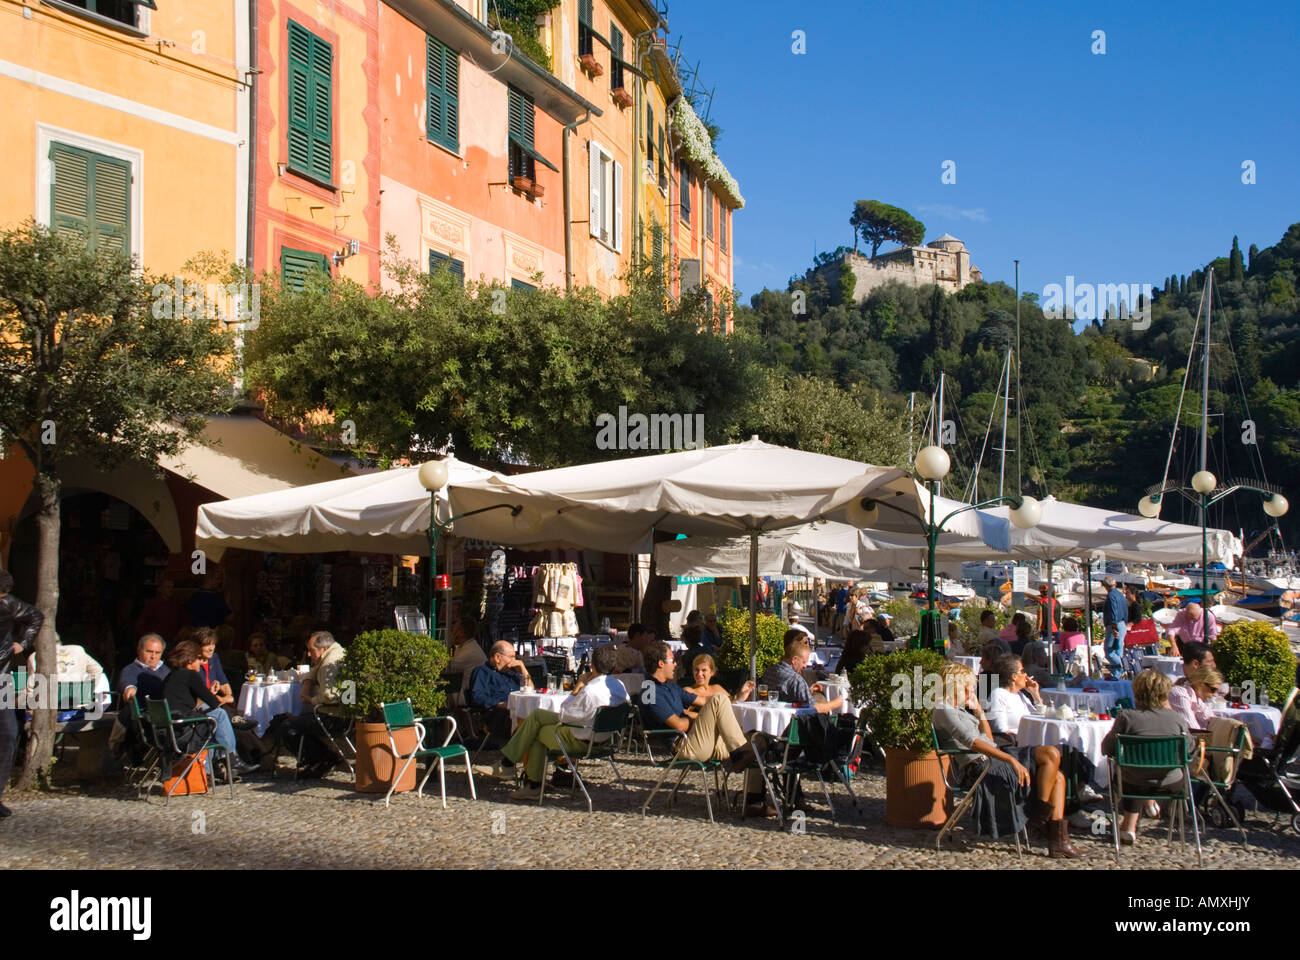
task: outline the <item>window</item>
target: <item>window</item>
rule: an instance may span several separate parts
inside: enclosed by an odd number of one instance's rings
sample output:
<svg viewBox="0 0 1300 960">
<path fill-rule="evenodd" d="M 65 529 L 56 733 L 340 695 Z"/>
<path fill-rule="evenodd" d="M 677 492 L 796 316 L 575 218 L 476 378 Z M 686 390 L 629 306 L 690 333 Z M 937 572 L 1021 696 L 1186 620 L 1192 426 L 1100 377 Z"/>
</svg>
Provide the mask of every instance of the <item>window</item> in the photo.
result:
<svg viewBox="0 0 1300 960">
<path fill-rule="evenodd" d="M 691 222 L 691 175 L 688 167 L 684 162 L 679 164 L 680 180 L 680 215 L 682 222 L 689 226 Z"/>
<path fill-rule="evenodd" d="M 593 39 L 595 35 L 593 20 L 592 0 L 579 0 L 578 7 L 578 57 L 594 53 Z"/>
<path fill-rule="evenodd" d="M 654 161 L 655 157 L 654 150 L 655 145 L 654 136 L 655 130 L 653 106 L 647 101 L 646 112 L 646 161 L 650 169 L 654 169 Z"/>
<path fill-rule="evenodd" d="M 719 204 L 718 217 L 718 234 L 719 244 L 721 251 L 726 252 L 728 248 L 727 234 L 728 230 L 727 224 L 729 212 L 725 205 Z"/>
<path fill-rule="evenodd" d="M 652 228 L 651 261 L 653 274 L 657 277 L 663 277 L 663 259 L 664 255 L 663 240 L 663 227 L 656 222 Z"/>
<path fill-rule="evenodd" d="M 535 108 L 533 99 L 510 86 L 508 90 L 509 103 L 508 110 L 509 176 L 512 181 L 517 177 L 524 177 L 536 181 L 536 165 L 538 161 L 555 172 L 559 170 L 536 150 L 534 143 Z"/>
<path fill-rule="evenodd" d="M 459 56 L 457 52 L 430 35 L 427 39 L 427 135 L 429 140 L 453 151 L 458 152 L 458 106 Z"/>
<path fill-rule="evenodd" d="M 289 120 L 288 143 L 288 167 L 327 185 L 332 184 L 332 47 L 293 21 L 288 22 L 288 112 Z"/>
<path fill-rule="evenodd" d="M 622 197 L 623 169 L 600 145 L 592 141 L 589 146 L 590 219 L 589 226 L 590 234 L 618 251 L 622 251 L 623 214 Z"/>
<path fill-rule="evenodd" d="M 610 36 L 611 66 L 610 77 L 610 89 L 617 89 L 625 86 L 624 77 L 623 49 L 624 41 L 623 32 L 611 23 Z"/>
<path fill-rule="evenodd" d="M 131 27 L 139 27 L 138 8 L 157 9 L 153 0 L 60 0 L 67 5 L 82 9 L 108 19 L 116 21 Z"/>
<path fill-rule="evenodd" d="M 714 235 L 714 199 L 710 189 L 705 186 L 702 190 L 702 201 L 704 209 L 705 234 L 707 239 L 713 239 Z"/>
<path fill-rule="evenodd" d="M 284 287 L 300 292 L 305 288 L 308 278 L 317 273 L 329 274 L 328 258 L 323 254 L 282 247 L 280 259 L 281 280 Z"/>
<path fill-rule="evenodd" d="M 57 234 L 82 236 L 90 250 L 111 249 L 130 255 L 130 220 L 132 173 L 131 166 L 127 161 L 59 143 L 51 143 L 49 156 L 51 161 L 51 227 Z"/>
<path fill-rule="evenodd" d="M 431 274 L 437 273 L 439 269 L 445 268 L 463 284 L 464 280 L 464 265 L 462 261 L 432 250 L 429 253 L 429 270 Z"/>
<path fill-rule="evenodd" d="M 523 291 L 534 291 L 538 288 L 536 286 L 517 279 L 511 278 L 511 286 L 512 290 Z"/>
<path fill-rule="evenodd" d="M 665 146 L 665 128 L 660 124 L 658 131 L 658 180 L 660 190 L 666 193 L 669 185 L 668 183 L 667 164 Z"/>
</svg>

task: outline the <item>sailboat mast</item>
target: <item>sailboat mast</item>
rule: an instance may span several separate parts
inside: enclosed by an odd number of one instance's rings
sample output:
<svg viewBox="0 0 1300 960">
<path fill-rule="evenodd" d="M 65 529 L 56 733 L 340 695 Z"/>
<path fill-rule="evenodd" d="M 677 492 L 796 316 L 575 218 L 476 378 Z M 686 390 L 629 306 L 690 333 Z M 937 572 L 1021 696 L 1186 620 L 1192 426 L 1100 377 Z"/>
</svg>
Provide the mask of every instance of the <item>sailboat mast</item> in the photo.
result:
<svg viewBox="0 0 1300 960">
<path fill-rule="evenodd" d="M 1015 259 L 1016 330 L 1016 342 L 1015 351 L 1018 417 L 1021 408 L 1022 398 L 1020 387 L 1020 369 L 1021 357 L 1020 330 L 1020 305 L 1019 282 L 1019 260 Z M 1023 490 L 1023 486 L 1021 466 L 1021 455 L 1020 451 L 1022 444 L 1018 438 L 1017 451 L 1017 491 Z M 1018 418 L 1018 435 L 1023 432 L 1022 426 Z"/>
<path fill-rule="evenodd" d="M 1007 424 L 1009 412 L 1009 404 L 1011 361 L 1012 353 L 1008 348 L 1004 365 L 1004 404 L 1002 426 L 1001 459 L 1000 466 L 998 494 L 1000 498 L 1004 496 L 1004 487 L 1006 463 Z"/>
<path fill-rule="evenodd" d="M 1208 407 L 1208 399 L 1212 298 L 1213 270 L 1211 267 L 1207 274 L 1205 344 L 1202 383 L 1202 418 L 1200 464 L 1200 471 L 1207 470 Z"/>
<path fill-rule="evenodd" d="M 909 444 L 908 463 L 913 463 L 915 453 L 914 446 L 914 421 L 915 391 L 909 392 L 909 403 L 908 407 L 909 413 Z"/>
<path fill-rule="evenodd" d="M 938 446 L 942 447 L 943 443 L 943 417 L 944 395 L 944 382 L 945 376 L 943 371 L 941 370 L 939 379 L 937 416 L 935 422 L 935 432 Z M 937 494 L 942 495 L 942 479 L 936 485 Z"/>
</svg>

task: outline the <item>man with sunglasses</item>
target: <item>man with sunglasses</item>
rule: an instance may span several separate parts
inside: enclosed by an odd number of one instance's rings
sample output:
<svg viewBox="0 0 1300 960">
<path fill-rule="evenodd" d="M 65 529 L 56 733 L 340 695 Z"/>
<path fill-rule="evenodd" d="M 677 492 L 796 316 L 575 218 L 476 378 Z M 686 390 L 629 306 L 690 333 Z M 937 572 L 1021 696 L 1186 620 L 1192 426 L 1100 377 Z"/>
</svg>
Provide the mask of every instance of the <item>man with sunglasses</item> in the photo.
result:
<svg viewBox="0 0 1300 960">
<path fill-rule="evenodd" d="M 676 665 L 672 650 L 666 642 L 656 641 L 648 646 L 644 654 L 647 681 L 636 698 L 645 730 L 673 730 L 687 734 L 678 755 L 685 760 L 730 760 L 733 772 L 743 770 L 752 755 L 749 742 L 735 717 L 730 698 L 723 692 L 706 698 L 688 692 L 673 681 Z"/>
</svg>

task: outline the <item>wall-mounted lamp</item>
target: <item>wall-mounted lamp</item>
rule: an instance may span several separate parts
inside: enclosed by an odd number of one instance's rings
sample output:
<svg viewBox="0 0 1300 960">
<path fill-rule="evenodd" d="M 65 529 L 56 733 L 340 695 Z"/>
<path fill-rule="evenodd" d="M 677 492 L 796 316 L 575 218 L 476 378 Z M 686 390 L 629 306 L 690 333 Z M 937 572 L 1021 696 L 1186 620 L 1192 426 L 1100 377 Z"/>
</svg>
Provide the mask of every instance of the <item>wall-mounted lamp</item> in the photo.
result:
<svg viewBox="0 0 1300 960">
<path fill-rule="evenodd" d="M 359 253 L 359 241 L 355 239 L 351 239 L 343 249 L 338 251 L 333 254 L 333 262 L 336 267 L 341 265 L 346 259 Z"/>
</svg>

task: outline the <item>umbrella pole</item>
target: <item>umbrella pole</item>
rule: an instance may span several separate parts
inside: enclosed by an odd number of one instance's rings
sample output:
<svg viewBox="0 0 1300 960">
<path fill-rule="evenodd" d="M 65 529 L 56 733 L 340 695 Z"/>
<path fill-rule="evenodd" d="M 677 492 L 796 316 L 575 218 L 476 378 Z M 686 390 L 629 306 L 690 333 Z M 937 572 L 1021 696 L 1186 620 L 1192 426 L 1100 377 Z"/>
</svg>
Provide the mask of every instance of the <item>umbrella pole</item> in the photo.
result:
<svg viewBox="0 0 1300 960">
<path fill-rule="evenodd" d="M 1085 563 L 1085 626 L 1087 671 L 1090 679 L 1092 673 L 1091 652 L 1092 640 L 1092 620 L 1091 557 Z"/>
<path fill-rule="evenodd" d="M 749 607 L 750 657 L 750 679 L 757 684 L 757 636 L 756 619 L 757 615 L 756 596 L 756 588 L 758 576 L 758 531 L 750 531 L 750 574 Z"/>
</svg>

